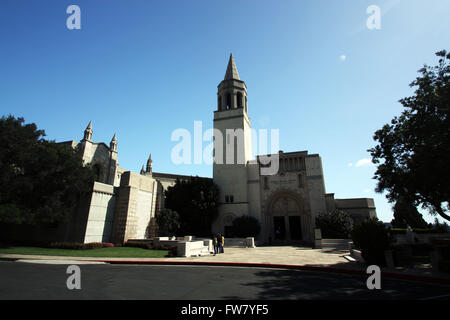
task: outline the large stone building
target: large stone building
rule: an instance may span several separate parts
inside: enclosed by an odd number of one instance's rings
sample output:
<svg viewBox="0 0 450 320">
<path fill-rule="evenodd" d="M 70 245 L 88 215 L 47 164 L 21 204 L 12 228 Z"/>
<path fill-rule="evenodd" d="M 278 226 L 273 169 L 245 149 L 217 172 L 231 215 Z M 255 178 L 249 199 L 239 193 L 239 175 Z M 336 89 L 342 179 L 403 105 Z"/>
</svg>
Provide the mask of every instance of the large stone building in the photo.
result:
<svg viewBox="0 0 450 320">
<path fill-rule="evenodd" d="M 230 165 L 225 161 L 214 161 L 213 178 L 220 190 L 219 217 L 213 225 L 213 230 L 227 235 L 232 233 L 232 223 L 235 218 L 244 215 L 252 216 L 260 221 L 262 229 L 260 240 L 265 242 L 276 241 L 299 241 L 311 244 L 314 240 L 315 219 L 320 213 L 331 212 L 338 208 L 349 213 L 356 223 L 366 218 L 376 216 L 374 201 L 370 198 L 348 199 L 334 199 L 334 194 L 326 193 L 321 159 L 318 154 L 310 154 L 306 151 L 282 152 L 266 157 L 278 162 L 278 171 L 274 174 L 262 173 L 267 162 L 257 156 L 256 160 L 252 160 L 251 127 L 248 111 L 247 86 L 240 78 L 234 59 L 231 54 L 224 79 L 218 86 L 218 106 L 214 114 L 214 128 L 219 132 L 215 138 L 215 151 L 222 150 L 223 159 L 234 159 Z M 233 134 L 232 130 L 239 131 L 241 135 Z M 226 148 L 230 143 L 232 147 Z"/>
<path fill-rule="evenodd" d="M 217 99 L 218 105 L 214 113 L 214 149 L 213 180 L 219 188 L 219 215 L 212 227 L 213 232 L 220 232 L 228 236 L 233 235 L 232 223 L 235 218 L 245 215 L 253 216 L 261 222 L 262 231 L 258 239 L 262 242 L 280 241 L 313 243 L 315 219 L 320 213 L 341 209 L 346 211 L 357 221 L 376 215 L 373 199 L 364 198 L 356 199 L 334 199 L 334 194 L 326 193 L 321 159 L 318 154 L 310 154 L 306 151 L 286 152 L 252 158 L 252 143 L 246 84 L 240 79 L 233 56 L 230 56 L 224 79 L 218 86 Z M 176 183 L 177 179 L 191 179 L 187 176 L 153 172 L 151 155 L 139 174 L 119 167 L 117 147 L 118 142 L 115 134 L 109 144 L 93 142 L 93 123 L 89 123 L 80 142 L 72 141 L 62 142 L 78 149 L 82 156 L 83 163 L 92 165 L 97 176 L 92 193 L 79 204 L 78 212 L 69 223 L 57 227 L 53 230 L 33 231 L 36 239 L 51 241 L 101 242 L 123 243 L 130 239 L 140 239 L 156 236 L 155 217 L 164 205 L 164 190 Z M 272 175 L 264 172 L 267 165 L 266 158 L 273 159 L 278 169 Z"/>
<path fill-rule="evenodd" d="M 175 184 L 177 180 L 191 179 L 191 176 L 177 175 L 153 172 L 151 154 L 140 173 L 128 171 L 118 165 L 117 140 L 115 133 L 109 147 L 104 143 L 97 143 L 92 141 L 93 131 L 91 122 L 85 130 L 83 139 L 79 142 L 74 141 L 62 142 L 70 145 L 81 153 L 84 165 L 91 164 L 97 176 L 91 195 L 81 203 L 77 213 L 69 223 L 63 240 L 88 243 L 93 242 L 104 242 L 123 243 L 130 239 L 142 239 L 156 236 L 155 214 L 164 206 L 164 190 Z"/>
</svg>

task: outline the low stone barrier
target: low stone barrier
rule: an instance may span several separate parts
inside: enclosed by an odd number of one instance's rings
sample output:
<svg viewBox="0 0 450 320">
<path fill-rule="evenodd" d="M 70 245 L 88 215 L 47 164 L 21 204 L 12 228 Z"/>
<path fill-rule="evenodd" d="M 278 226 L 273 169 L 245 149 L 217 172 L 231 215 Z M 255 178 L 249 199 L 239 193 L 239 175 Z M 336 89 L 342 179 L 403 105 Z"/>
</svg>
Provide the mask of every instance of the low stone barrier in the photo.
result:
<svg viewBox="0 0 450 320">
<path fill-rule="evenodd" d="M 211 253 L 210 248 L 212 248 L 212 240 L 208 240 L 188 241 L 182 240 L 177 242 L 177 256 L 182 257 L 187 257 L 196 256 L 204 254 L 209 254 Z"/>
<path fill-rule="evenodd" d="M 212 254 L 214 251 L 213 245 L 211 239 L 196 239 L 192 236 L 185 236 L 181 237 L 155 237 L 152 243 L 156 246 L 160 245 L 171 246 L 177 246 L 177 256 L 182 257 L 186 257 L 204 255 Z"/>
</svg>

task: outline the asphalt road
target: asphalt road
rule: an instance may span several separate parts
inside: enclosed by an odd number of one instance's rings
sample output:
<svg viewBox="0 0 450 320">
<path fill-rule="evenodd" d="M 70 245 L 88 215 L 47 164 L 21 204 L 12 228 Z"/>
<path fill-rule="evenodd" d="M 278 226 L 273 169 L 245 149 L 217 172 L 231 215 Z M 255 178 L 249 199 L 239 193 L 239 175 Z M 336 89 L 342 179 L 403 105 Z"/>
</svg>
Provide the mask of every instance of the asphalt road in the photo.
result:
<svg viewBox="0 0 450 320">
<path fill-rule="evenodd" d="M 80 277 L 81 289 L 68 290 L 66 283 L 70 274 L 66 273 L 68 265 L 36 264 L 8 261 L 0 261 L 0 299 L 81 299 L 102 299 L 201 300 L 229 300 L 250 299 L 254 300 L 277 299 L 317 299 L 348 300 L 385 299 L 389 300 L 404 299 L 450 299 L 450 286 L 403 280 L 381 279 L 381 290 L 368 290 L 366 284 L 367 277 L 331 273 L 274 269 L 226 267 L 194 266 L 109 265 L 80 265 Z"/>
</svg>

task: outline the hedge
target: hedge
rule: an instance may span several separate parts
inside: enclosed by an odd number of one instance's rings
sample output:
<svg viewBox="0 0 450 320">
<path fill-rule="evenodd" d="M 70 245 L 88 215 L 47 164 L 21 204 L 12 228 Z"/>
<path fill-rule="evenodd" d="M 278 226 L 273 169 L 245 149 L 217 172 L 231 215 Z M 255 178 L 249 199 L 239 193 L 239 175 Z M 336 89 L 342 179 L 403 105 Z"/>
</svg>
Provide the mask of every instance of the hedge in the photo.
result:
<svg viewBox="0 0 450 320">
<path fill-rule="evenodd" d="M 98 249 L 103 248 L 114 247 L 114 244 L 105 242 L 80 243 L 78 242 L 54 242 L 50 243 L 49 248 L 67 249 L 72 250 L 81 250 Z"/>
</svg>

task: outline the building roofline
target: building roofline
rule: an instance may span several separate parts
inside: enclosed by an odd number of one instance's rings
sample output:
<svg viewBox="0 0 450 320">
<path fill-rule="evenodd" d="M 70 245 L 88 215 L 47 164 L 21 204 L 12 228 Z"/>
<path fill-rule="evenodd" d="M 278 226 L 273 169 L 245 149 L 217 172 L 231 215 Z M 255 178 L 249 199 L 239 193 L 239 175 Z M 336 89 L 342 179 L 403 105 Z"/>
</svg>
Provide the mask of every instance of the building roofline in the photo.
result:
<svg viewBox="0 0 450 320">
<path fill-rule="evenodd" d="M 209 177 L 204 177 L 188 175 L 172 174 L 168 173 L 152 172 L 152 176 L 156 178 L 165 178 L 178 179 L 176 178 L 184 179 L 188 179 L 197 178 L 195 177 L 202 179 L 212 179 L 210 180 L 214 179 Z"/>
</svg>

